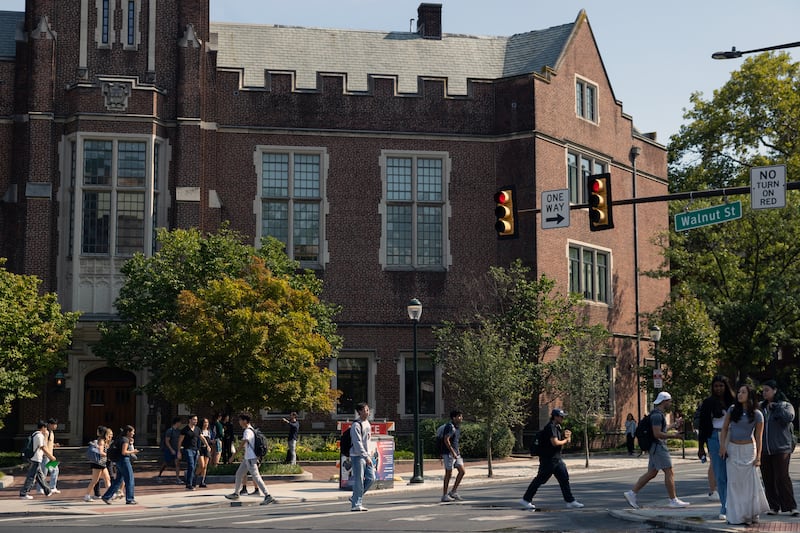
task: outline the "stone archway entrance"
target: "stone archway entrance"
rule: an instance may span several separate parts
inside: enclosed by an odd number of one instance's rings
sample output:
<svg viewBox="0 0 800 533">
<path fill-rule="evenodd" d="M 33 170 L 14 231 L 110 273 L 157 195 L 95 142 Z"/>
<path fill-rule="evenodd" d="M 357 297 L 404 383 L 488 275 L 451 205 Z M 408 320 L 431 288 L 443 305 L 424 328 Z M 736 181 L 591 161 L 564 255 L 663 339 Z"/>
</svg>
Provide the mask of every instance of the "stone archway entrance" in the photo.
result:
<svg viewBox="0 0 800 533">
<path fill-rule="evenodd" d="M 136 375 L 124 370 L 104 367 L 88 373 L 85 379 L 83 429 L 82 445 L 94 439 L 96 435 L 96 430 L 99 425 L 110 426 L 116 435 L 121 427 L 127 424 L 135 425 L 136 417 L 136 397 L 133 391 L 136 386 Z"/>
</svg>

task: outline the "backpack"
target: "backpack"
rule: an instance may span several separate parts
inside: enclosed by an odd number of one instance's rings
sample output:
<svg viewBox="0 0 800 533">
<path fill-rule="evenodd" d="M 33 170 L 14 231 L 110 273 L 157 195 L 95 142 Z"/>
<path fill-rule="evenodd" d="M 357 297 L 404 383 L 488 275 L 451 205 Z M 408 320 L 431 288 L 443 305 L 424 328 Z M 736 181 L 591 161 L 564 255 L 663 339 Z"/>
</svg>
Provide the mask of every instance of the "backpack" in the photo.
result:
<svg viewBox="0 0 800 533">
<path fill-rule="evenodd" d="M 98 444 L 97 440 L 94 440 L 89 443 L 86 453 L 86 457 L 89 462 L 95 464 L 102 464 L 103 457 L 101 456 L 98 448 Z"/>
<path fill-rule="evenodd" d="M 349 456 L 349 452 L 352 447 L 352 438 L 350 428 L 348 428 L 341 434 L 340 441 L 340 452 L 342 455 Z M 360 423 L 359 421 L 354 421 L 353 424 Z"/>
<path fill-rule="evenodd" d="M 121 436 L 114 436 L 107 450 L 107 460 L 113 462 L 117 462 L 122 459 L 121 444 Z"/>
<path fill-rule="evenodd" d="M 644 452 L 649 452 L 655 440 L 653 435 L 651 417 L 650 419 L 650 414 L 646 414 L 639 422 L 635 431 L 635 436 L 638 442 L 640 450 Z"/>
<path fill-rule="evenodd" d="M 30 461 L 36 451 L 33 448 L 33 444 L 35 432 L 29 436 L 25 445 L 22 450 L 21 455 L 26 461 Z"/>
<path fill-rule="evenodd" d="M 253 428 L 254 434 L 253 451 L 257 458 L 260 463 L 266 455 L 268 450 L 267 440 L 264 434 L 257 428 Z"/>
<path fill-rule="evenodd" d="M 552 446 L 551 445 L 552 430 L 549 423 L 535 434 L 531 443 L 531 447 L 530 452 L 531 456 L 546 456 Z"/>
<path fill-rule="evenodd" d="M 435 444 L 435 455 L 440 456 L 450 451 L 445 447 L 444 439 L 445 433 L 449 434 L 451 431 L 446 431 L 448 425 L 451 425 L 451 422 L 446 422 L 438 427 L 436 431 Z"/>
</svg>

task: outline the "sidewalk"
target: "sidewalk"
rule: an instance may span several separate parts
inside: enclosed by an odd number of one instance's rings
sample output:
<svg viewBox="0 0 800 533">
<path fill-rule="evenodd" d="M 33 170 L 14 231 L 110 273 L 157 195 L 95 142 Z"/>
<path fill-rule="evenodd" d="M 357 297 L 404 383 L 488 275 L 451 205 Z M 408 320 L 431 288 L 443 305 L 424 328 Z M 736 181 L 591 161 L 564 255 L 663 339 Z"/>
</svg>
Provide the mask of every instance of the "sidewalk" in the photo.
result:
<svg viewBox="0 0 800 533">
<path fill-rule="evenodd" d="M 78 468 L 66 468 L 59 480 L 60 494 L 47 497 L 32 492 L 34 501 L 19 500 L 19 486 L 24 480 L 24 471 L 16 478 L 13 486 L 0 490 L 0 513 L 7 514 L 27 513 L 94 514 L 110 515 L 144 509 L 174 509 L 232 505 L 223 496 L 231 492 L 231 477 L 217 481 L 208 478 L 208 488 L 189 491 L 175 481 L 174 472 L 160 479 L 152 466 L 143 469 L 134 467 L 137 505 L 126 505 L 122 499 L 106 506 L 102 501 L 86 502 L 82 500 L 90 476 Z M 675 530 L 694 531 L 800 531 L 800 519 L 784 515 L 771 516 L 763 515 L 760 523 L 749 528 L 729 525 L 718 519 L 719 503 L 695 498 L 690 507 L 682 509 L 652 507 L 636 510 L 628 508 L 620 493 L 620 506 L 608 510 L 609 514 L 619 519 Z M 271 494 L 279 502 L 293 502 L 347 500 L 350 492 L 339 490 L 337 481 L 331 479 L 339 472 L 335 465 L 302 465 L 306 474 L 293 481 L 265 479 Z M 468 462 L 468 475 L 461 484 L 465 487 L 493 483 L 501 483 L 515 478 L 532 479 L 539 464 L 537 458 L 511 458 L 493 461 L 493 478 L 489 478 L 487 461 Z M 591 457 L 589 469 L 584 468 L 585 460 L 582 456 L 565 456 L 571 477 L 576 478 L 586 473 L 629 468 L 645 471 L 647 463 L 646 457 L 632 458 L 625 455 L 600 455 Z M 396 463 L 394 487 L 382 491 L 399 493 L 428 489 L 434 486 L 438 488 L 444 473 L 440 461 L 430 460 L 424 463 L 425 484 L 408 484 L 414 466 L 408 460 Z M 258 505 L 262 498 L 257 496 L 242 496 L 239 501 L 241 505 Z M 677 465 L 697 461 L 687 452 L 688 459 L 681 459 L 679 454 L 673 456 L 673 463 Z M 248 488 L 252 491 L 254 486 L 249 482 Z"/>
</svg>

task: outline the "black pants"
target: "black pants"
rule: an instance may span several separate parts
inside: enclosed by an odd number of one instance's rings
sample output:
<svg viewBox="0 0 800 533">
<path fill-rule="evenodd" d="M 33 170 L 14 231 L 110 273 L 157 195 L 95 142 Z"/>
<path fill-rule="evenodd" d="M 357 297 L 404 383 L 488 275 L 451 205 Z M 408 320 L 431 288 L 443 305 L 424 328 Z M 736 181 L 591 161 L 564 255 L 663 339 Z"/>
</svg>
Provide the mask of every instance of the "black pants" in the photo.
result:
<svg viewBox="0 0 800 533">
<path fill-rule="evenodd" d="M 794 497 L 792 482 L 789 475 L 789 465 L 791 453 L 779 453 L 772 455 L 762 454 L 761 459 L 761 471 L 765 489 L 765 493 L 769 506 L 773 510 L 787 512 L 798 508 Z"/>
<path fill-rule="evenodd" d="M 569 503 L 575 500 L 571 492 L 567 468 L 560 455 L 552 457 L 540 457 L 539 469 L 537 475 L 528 486 L 523 498 L 526 501 L 531 502 L 540 486 L 544 484 L 549 480 L 551 476 L 555 476 L 560 486 L 564 500 Z"/>
<path fill-rule="evenodd" d="M 629 455 L 632 455 L 634 452 L 634 435 L 628 434 L 626 434 L 626 443 Z"/>
</svg>

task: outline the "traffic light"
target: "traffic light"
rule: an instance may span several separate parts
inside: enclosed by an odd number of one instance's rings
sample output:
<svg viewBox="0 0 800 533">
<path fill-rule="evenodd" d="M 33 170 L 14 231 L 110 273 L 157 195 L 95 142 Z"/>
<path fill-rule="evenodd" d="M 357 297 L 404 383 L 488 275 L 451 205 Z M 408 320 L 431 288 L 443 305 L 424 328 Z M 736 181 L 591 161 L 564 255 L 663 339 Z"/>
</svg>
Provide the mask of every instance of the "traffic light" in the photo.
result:
<svg viewBox="0 0 800 533">
<path fill-rule="evenodd" d="M 613 228 L 611 181 L 609 172 L 604 174 L 592 175 L 588 176 L 587 187 L 589 194 L 589 205 L 590 231 L 600 231 Z"/>
<path fill-rule="evenodd" d="M 495 212 L 496 219 L 495 228 L 497 232 L 498 238 L 511 238 L 517 236 L 516 219 L 516 211 L 513 200 L 514 192 L 513 187 L 507 187 L 496 192 L 494 197 L 496 205 Z"/>
</svg>

